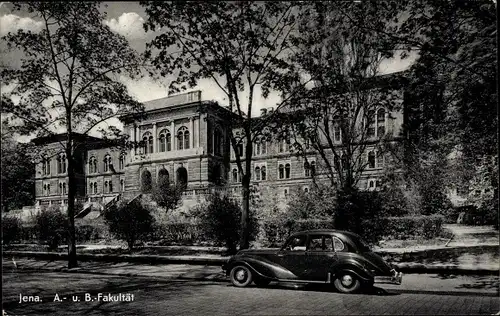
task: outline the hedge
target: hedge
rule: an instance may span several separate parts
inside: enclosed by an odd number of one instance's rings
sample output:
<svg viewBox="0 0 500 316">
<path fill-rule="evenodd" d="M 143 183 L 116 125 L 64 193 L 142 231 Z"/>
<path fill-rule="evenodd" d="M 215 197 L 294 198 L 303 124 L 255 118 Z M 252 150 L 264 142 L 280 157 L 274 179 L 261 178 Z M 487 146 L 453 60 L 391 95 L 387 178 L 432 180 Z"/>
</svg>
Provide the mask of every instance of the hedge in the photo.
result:
<svg viewBox="0 0 500 316">
<path fill-rule="evenodd" d="M 426 239 L 430 239 L 441 235 L 443 231 L 442 226 L 444 222 L 444 217 L 440 215 L 430 215 L 428 216 L 414 216 L 392 217 L 386 218 L 384 221 L 383 235 L 387 238 L 398 239 L 404 240 L 405 239 L 422 237 Z"/>
<path fill-rule="evenodd" d="M 334 228 L 333 222 L 332 220 L 316 219 L 301 219 L 297 220 L 289 219 L 278 219 L 266 220 L 261 223 L 261 242 L 267 247 L 280 247 L 285 240 L 293 233 L 306 230 L 319 229 L 325 229 Z"/>
<path fill-rule="evenodd" d="M 155 228 L 150 235 L 150 241 L 167 240 L 173 242 L 183 242 L 192 243 L 196 242 L 205 241 L 206 239 L 202 225 L 200 223 L 184 222 L 176 222 L 174 223 L 170 223 L 162 224 L 156 223 Z"/>
</svg>

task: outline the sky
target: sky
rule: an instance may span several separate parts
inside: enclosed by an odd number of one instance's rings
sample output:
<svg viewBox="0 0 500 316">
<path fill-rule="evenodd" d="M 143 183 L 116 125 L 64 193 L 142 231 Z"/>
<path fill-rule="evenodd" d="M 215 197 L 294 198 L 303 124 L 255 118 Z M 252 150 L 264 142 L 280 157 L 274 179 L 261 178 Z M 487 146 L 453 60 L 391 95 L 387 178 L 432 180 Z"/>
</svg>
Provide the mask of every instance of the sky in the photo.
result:
<svg viewBox="0 0 500 316">
<path fill-rule="evenodd" d="M 103 23 L 109 26 L 111 30 L 124 36 L 129 42 L 132 48 L 140 52 L 144 51 L 146 43 L 150 41 L 153 37 L 151 33 L 146 34 L 143 29 L 142 25 L 146 17 L 145 11 L 139 4 L 139 2 L 104 2 L 101 9 L 107 14 Z M 121 79 L 127 87 L 131 95 L 135 96 L 138 101 L 142 102 L 165 97 L 168 95 L 168 80 L 156 81 L 149 77 L 133 80 L 126 78 Z M 12 5 L 7 2 L 0 2 L 0 37 L 10 32 L 14 32 L 19 29 L 26 29 L 34 31 L 41 29 L 42 25 L 27 14 L 12 11 Z M 202 90 L 202 99 L 218 101 L 223 104 L 228 104 L 224 94 L 216 84 L 210 80 L 201 80 L 193 90 Z M 383 62 L 380 68 L 380 72 L 385 74 L 405 70 L 411 65 L 415 58 L 403 59 L 396 58 Z M 260 94 L 260 89 L 257 89 L 253 115 L 258 115 L 261 108 L 266 108 L 275 106 L 280 100 L 276 93 L 271 93 L 266 100 Z M 0 44 L 2 65 L 15 64 L 19 62 L 18 55 L 5 53 L 5 48 L 4 44 Z"/>
</svg>

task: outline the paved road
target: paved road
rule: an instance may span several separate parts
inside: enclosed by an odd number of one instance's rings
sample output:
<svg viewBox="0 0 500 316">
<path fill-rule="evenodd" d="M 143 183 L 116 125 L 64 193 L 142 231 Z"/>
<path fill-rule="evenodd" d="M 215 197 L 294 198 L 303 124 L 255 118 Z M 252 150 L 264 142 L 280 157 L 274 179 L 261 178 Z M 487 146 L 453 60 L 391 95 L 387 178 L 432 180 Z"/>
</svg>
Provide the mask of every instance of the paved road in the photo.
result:
<svg viewBox="0 0 500 316">
<path fill-rule="evenodd" d="M 8 315 L 175 315 L 185 314 L 190 315 L 356 315 L 382 314 L 413 315 L 450 315 L 481 314 L 490 315 L 499 312 L 500 306 L 495 289 L 498 285 L 498 279 L 483 279 L 478 283 L 465 282 L 461 277 L 455 278 L 453 284 L 470 284 L 461 291 L 447 292 L 445 288 L 424 290 L 421 285 L 419 291 L 410 291 L 411 285 L 399 290 L 393 287 L 379 288 L 373 293 L 350 295 L 337 293 L 325 287 L 295 287 L 291 285 L 272 285 L 267 288 L 259 288 L 253 287 L 240 289 L 221 282 L 185 280 L 166 280 L 162 278 L 140 277 L 122 277 L 114 275 L 99 275 L 76 273 L 66 273 L 43 271 L 32 272 L 24 271 L 4 270 L 3 287 L 3 307 Z M 105 302 L 103 298 L 109 293 L 114 294 L 133 294 L 133 302 Z M 27 302 L 19 303 L 19 294 L 28 295 L 38 295 L 42 302 Z M 85 302 L 87 292 L 93 300 Z M 56 293 L 61 301 L 54 302 Z M 413 278 L 410 282 L 418 283 L 418 278 Z M 477 293 L 469 287 L 478 287 Z M 72 298 L 79 300 L 73 303 Z"/>
</svg>

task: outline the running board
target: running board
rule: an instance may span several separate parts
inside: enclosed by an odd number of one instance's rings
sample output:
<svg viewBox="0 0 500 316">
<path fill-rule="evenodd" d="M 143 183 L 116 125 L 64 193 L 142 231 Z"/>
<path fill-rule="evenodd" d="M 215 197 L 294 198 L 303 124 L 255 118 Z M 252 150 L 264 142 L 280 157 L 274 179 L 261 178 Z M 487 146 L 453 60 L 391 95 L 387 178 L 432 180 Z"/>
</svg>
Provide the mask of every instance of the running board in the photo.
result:
<svg viewBox="0 0 500 316">
<path fill-rule="evenodd" d="M 279 279 L 275 280 L 276 282 L 280 282 L 297 283 L 309 283 L 322 284 L 326 284 L 331 283 L 331 273 L 328 273 L 327 280 L 325 281 L 306 280 L 288 279 Z"/>
</svg>

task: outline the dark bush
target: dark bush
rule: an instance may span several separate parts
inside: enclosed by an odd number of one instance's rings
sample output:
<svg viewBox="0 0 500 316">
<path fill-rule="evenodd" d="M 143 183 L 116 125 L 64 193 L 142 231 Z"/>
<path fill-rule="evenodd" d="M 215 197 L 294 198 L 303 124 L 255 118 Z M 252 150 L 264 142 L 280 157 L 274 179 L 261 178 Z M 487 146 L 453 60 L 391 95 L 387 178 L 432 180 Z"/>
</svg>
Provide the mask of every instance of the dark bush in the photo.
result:
<svg viewBox="0 0 500 316">
<path fill-rule="evenodd" d="M 56 207 L 42 210 L 36 216 L 36 221 L 35 228 L 39 242 L 48 245 L 49 250 L 56 250 L 59 245 L 66 239 L 67 231 L 67 220 L 65 215 L 61 212 L 59 208 Z"/>
<path fill-rule="evenodd" d="M 104 232 L 105 228 L 101 225 L 97 224 L 78 224 L 76 225 L 75 226 L 75 230 L 76 238 L 77 242 L 84 242 L 95 241 L 103 238 L 104 236 Z"/>
<path fill-rule="evenodd" d="M 264 237 L 264 246 L 269 247 L 281 247 L 285 240 L 293 233 L 306 230 L 319 229 L 333 229 L 333 220 L 309 219 L 287 219 L 285 214 L 279 218 L 271 219 L 264 221 L 261 224 Z"/>
<path fill-rule="evenodd" d="M 116 238 L 126 241 L 130 251 L 132 251 L 135 244 L 139 241 L 145 241 L 153 230 L 155 221 L 150 209 L 142 204 L 139 200 L 134 200 L 128 203 L 124 202 L 119 205 L 115 205 L 108 208 L 104 213 L 104 217 L 111 233 L 115 235 Z"/>
<path fill-rule="evenodd" d="M 200 219 L 207 238 L 212 240 L 218 244 L 224 244 L 229 254 L 233 254 L 236 252 L 238 243 L 240 238 L 240 230 L 241 209 L 237 202 L 233 201 L 227 196 L 221 196 L 218 194 L 212 194 L 206 206 L 206 210 L 197 214 Z M 249 214 L 250 237 L 250 241 L 255 240 L 258 230 L 258 225 L 257 220 L 253 213 Z"/>
<path fill-rule="evenodd" d="M 2 244 L 7 245 L 14 241 L 19 241 L 21 236 L 21 233 L 22 229 L 20 220 L 16 217 L 7 216 L 3 216 L 2 219 Z"/>
</svg>

